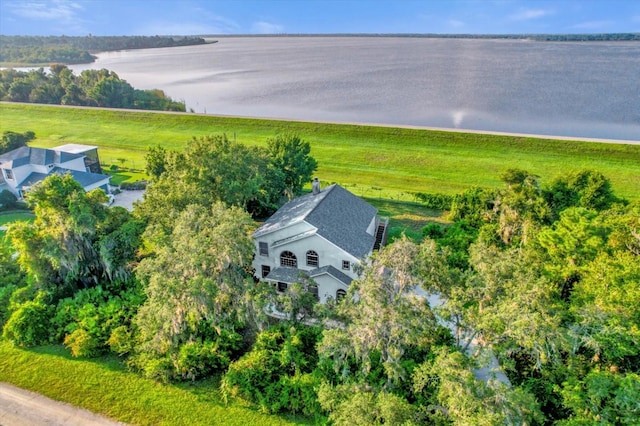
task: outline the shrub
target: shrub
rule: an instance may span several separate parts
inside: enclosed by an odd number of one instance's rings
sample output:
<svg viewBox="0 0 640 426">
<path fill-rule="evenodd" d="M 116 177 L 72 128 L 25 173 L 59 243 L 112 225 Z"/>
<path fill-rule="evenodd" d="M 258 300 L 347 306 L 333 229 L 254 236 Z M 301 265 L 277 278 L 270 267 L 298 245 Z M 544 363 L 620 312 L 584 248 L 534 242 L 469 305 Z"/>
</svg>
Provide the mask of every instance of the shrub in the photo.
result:
<svg viewBox="0 0 640 426">
<path fill-rule="evenodd" d="M 111 351 L 116 353 L 119 355 L 125 355 L 129 353 L 133 348 L 133 340 L 131 332 L 127 326 L 121 325 L 123 326 L 116 327 L 112 332 L 107 342 Z"/>
<path fill-rule="evenodd" d="M 123 190 L 143 190 L 147 188 L 148 182 L 145 180 L 138 180 L 140 181 L 130 182 L 125 182 L 121 183 L 120 188 Z"/>
<path fill-rule="evenodd" d="M 453 199 L 453 196 L 445 194 L 440 194 L 422 193 L 418 192 L 414 193 L 414 197 L 428 208 L 439 210 L 449 210 L 451 207 Z"/>
<path fill-rule="evenodd" d="M 115 352 L 121 355 L 130 351 L 132 344 L 132 338 L 127 330 L 133 316 L 144 298 L 136 287 L 119 293 L 106 290 L 99 286 L 79 291 L 73 297 L 60 300 L 53 322 L 56 339 L 64 339 L 65 346 L 69 347 L 73 356 L 80 357 L 91 357 L 100 355 L 110 349 L 116 348 Z M 124 340 L 128 337 L 129 341 Z"/>
<path fill-rule="evenodd" d="M 63 343 L 66 347 L 70 349 L 71 353 L 74 357 L 93 357 L 98 355 L 103 351 L 100 343 L 95 336 L 92 335 L 87 331 L 81 328 L 74 330 L 71 334 L 66 336 Z"/>
<path fill-rule="evenodd" d="M 173 343 L 171 348 L 143 344 L 135 348 L 135 352 L 128 361 L 129 367 L 140 372 L 146 377 L 167 383 L 178 380 L 195 380 L 206 376 L 212 373 L 221 373 L 226 370 L 230 362 L 236 355 L 242 343 L 242 336 L 234 331 L 222 330 L 219 335 L 207 321 L 201 321 L 198 326 L 202 329 L 199 337 L 191 336 L 181 342 Z"/>
<path fill-rule="evenodd" d="M 48 342 L 51 328 L 50 321 L 53 313 L 53 309 L 42 301 L 43 295 L 41 292 L 34 300 L 30 300 L 18 305 L 14 311 L 12 312 L 3 329 L 3 338 L 9 340 L 15 345 L 25 347 L 34 346 Z"/>
<path fill-rule="evenodd" d="M 16 207 L 18 202 L 17 197 L 13 193 L 8 190 L 3 190 L 0 193 L 0 211 L 12 209 Z"/>
<path fill-rule="evenodd" d="M 302 326 L 291 327 L 286 323 L 282 323 L 259 334 L 251 351 L 238 360 L 230 364 L 228 371 L 223 378 L 221 386 L 224 397 L 238 397 L 256 404 L 265 412 L 273 413 L 282 411 L 301 412 L 307 415 L 320 414 L 321 410 L 317 400 L 316 390 L 321 380 L 310 372 L 318 361 L 315 346 L 320 334 L 317 328 Z"/>
<path fill-rule="evenodd" d="M 180 347 L 175 364 L 175 369 L 180 378 L 193 380 L 203 377 L 212 372 L 218 371 L 222 371 L 228 367 L 230 362 L 231 350 L 237 346 L 241 340 L 241 336 L 235 333 L 224 332 L 215 340 L 208 339 L 203 342 L 198 342 L 194 341 L 185 343 Z"/>
</svg>

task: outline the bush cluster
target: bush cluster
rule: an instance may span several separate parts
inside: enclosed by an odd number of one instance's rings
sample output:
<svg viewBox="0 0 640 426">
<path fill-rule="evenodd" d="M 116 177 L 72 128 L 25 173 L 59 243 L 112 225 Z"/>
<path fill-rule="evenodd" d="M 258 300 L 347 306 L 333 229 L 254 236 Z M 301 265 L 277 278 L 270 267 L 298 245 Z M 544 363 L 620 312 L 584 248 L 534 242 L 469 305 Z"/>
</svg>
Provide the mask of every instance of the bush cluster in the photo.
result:
<svg viewBox="0 0 640 426">
<path fill-rule="evenodd" d="M 424 193 L 418 192 L 413 195 L 417 200 L 423 204 L 428 208 L 438 210 L 450 210 L 453 199 L 453 196 L 445 194 L 433 193 Z"/>
<path fill-rule="evenodd" d="M 122 182 L 120 185 L 120 189 L 123 190 L 145 190 L 148 184 L 148 181 L 144 180 L 137 180 L 139 181 L 131 182 Z"/>
</svg>

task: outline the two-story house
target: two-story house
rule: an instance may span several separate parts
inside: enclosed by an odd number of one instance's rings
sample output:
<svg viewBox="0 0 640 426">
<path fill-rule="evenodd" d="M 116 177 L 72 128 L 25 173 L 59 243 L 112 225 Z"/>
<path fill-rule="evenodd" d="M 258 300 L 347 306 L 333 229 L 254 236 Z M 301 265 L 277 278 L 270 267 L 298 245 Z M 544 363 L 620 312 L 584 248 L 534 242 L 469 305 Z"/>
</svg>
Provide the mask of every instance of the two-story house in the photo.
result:
<svg viewBox="0 0 640 426">
<path fill-rule="evenodd" d="M 19 198 L 23 198 L 24 192 L 28 191 L 31 187 L 53 173 L 63 174 L 68 173 L 88 191 L 101 187 L 108 194 L 110 176 L 100 173 L 99 161 L 97 157 L 97 147 L 71 144 L 49 149 L 24 146 L 4 154 L 0 155 L 0 188 L 10 190 Z"/>
<path fill-rule="evenodd" d="M 377 214 L 377 209 L 368 203 L 336 184 L 320 190 L 319 184 L 314 183 L 314 192 L 292 200 L 283 206 L 260 227 L 253 235 L 256 250 L 253 264 L 256 277 L 265 281 L 274 283 L 278 291 L 285 291 L 289 284 L 300 281 L 301 274 L 308 276 L 318 285 L 310 291 L 317 292 L 317 297 L 322 304 L 331 298 L 337 299 L 345 295 L 350 282 L 358 276 L 355 268 L 360 262 L 383 244 L 386 237 L 387 221 L 382 221 Z"/>
</svg>

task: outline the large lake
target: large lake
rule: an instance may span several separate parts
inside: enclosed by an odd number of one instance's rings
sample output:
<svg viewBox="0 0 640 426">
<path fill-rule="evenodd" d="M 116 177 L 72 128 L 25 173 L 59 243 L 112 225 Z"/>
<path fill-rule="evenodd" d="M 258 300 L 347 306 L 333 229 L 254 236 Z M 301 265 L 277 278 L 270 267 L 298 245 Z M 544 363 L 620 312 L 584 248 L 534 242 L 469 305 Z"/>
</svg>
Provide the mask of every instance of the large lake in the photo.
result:
<svg viewBox="0 0 640 426">
<path fill-rule="evenodd" d="M 423 126 L 594 138 L 640 140 L 640 42 L 540 42 L 508 40 L 447 39 L 395 37 L 221 37 L 217 43 L 197 46 L 101 53 L 95 64 L 74 66 L 74 70 L 107 68 L 116 72 L 135 87 L 144 89 L 159 88 L 176 100 L 184 100 L 188 109 L 201 113 L 310 120 Z"/>
</svg>

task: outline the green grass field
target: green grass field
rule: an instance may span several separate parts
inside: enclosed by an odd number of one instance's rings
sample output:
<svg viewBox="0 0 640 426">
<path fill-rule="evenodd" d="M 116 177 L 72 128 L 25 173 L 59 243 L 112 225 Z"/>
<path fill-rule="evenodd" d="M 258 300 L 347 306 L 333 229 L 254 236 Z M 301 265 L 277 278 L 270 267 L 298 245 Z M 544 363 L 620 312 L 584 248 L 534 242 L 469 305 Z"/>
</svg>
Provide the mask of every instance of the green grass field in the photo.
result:
<svg viewBox="0 0 640 426">
<path fill-rule="evenodd" d="M 0 226 L 4 226 L 10 223 L 17 221 L 32 221 L 34 218 L 34 213 L 28 210 L 16 210 L 14 211 L 0 212 Z"/>
<path fill-rule="evenodd" d="M 34 131 L 37 137 L 32 146 L 49 147 L 67 143 L 79 143 L 99 146 L 102 163 L 120 165 L 119 159 L 126 159 L 123 167 L 143 170 L 145 150 L 150 146 L 159 145 L 169 149 L 181 149 L 194 136 L 225 133 L 243 143 L 263 146 L 268 138 L 285 131 L 295 132 L 311 143 L 313 156 L 320 162 L 317 174 L 325 184 L 337 181 L 359 196 L 397 200 L 413 200 L 413 192 L 456 193 L 472 186 L 500 187 L 499 174 L 508 168 L 523 168 L 542 177 L 544 183 L 559 175 L 573 170 L 592 169 L 600 171 L 610 179 L 617 194 L 629 199 L 640 199 L 640 145 L 598 143 L 397 128 L 219 117 L 194 114 L 172 114 L 149 112 L 136 112 L 37 105 L 0 103 L 0 131 Z"/>
<path fill-rule="evenodd" d="M 14 347 L 7 342 L 0 342 L 0 381 L 8 382 L 22 388 L 36 391 L 53 399 L 70 403 L 127 423 L 141 425 L 243 425 L 272 425 L 313 424 L 313 420 L 302 417 L 266 415 L 236 402 L 225 405 L 218 390 L 218 381 L 214 378 L 202 381 L 177 385 L 166 385 L 155 382 L 128 371 L 117 358 L 111 356 L 98 359 L 82 360 L 72 358 L 66 349 L 60 346 L 45 346 L 26 351 Z"/>
</svg>

